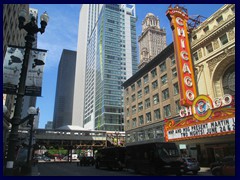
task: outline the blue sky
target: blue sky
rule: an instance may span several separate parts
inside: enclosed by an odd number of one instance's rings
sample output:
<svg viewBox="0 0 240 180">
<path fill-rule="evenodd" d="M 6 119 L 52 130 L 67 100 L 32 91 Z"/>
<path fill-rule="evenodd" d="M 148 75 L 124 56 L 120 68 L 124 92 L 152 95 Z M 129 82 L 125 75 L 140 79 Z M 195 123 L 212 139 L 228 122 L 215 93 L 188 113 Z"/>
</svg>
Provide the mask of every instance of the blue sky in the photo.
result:
<svg viewBox="0 0 240 180">
<path fill-rule="evenodd" d="M 44 128 L 47 121 L 52 121 L 53 117 L 55 98 L 57 76 L 58 66 L 60 60 L 61 54 L 63 49 L 77 50 L 78 24 L 79 18 L 80 4 L 30 4 L 30 7 L 33 8 L 38 9 L 39 17 L 46 10 L 50 18 L 44 34 L 38 34 L 38 48 L 48 50 L 47 56 L 44 69 L 42 91 L 42 97 L 37 97 L 37 105 L 40 109 L 40 115 L 39 128 Z M 137 36 L 141 35 L 141 21 L 145 18 L 146 14 L 150 12 L 159 17 L 160 21 L 160 26 L 161 28 L 165 27 L 167 35 L 167 44 L 170 44 L 172 41 L 172 32 L 170 28 L 170 24 L 165 14 L 169 4 L 136 4 L 136 13 L 138 18 L 137 25 Z M 188 9 L 188 13 L 190 17 L 200 15 L 205 17 L 209 17 L 216 11 L 224 5 L 222 4 L 187 4 L 179 5 L 183 6 Z"/>
</svg>

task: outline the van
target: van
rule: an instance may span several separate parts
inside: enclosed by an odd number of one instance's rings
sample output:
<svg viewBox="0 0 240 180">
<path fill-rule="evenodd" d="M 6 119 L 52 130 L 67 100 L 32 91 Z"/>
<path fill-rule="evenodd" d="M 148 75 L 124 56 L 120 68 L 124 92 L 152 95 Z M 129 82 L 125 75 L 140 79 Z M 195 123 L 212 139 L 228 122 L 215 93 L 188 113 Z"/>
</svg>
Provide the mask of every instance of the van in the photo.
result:
<svg viewBox="0 0 240 180">
<path fill-rule="evenodd" d="M 126 151 L 125 147 L 106 147 L 108 148 L 99 149 L 96 154 L 95 157 L 95 166 L 97 169 L 102 167 L 106 167 L 109 169 L 116 169 L 121 170 L 124 168 L 125 164 L 125 151 Z"/>
<path fill-rule="evenodd" d="M 157 142 L 155 143 L 149 143 L 133 145 L 130 145 L 126 147 L 126 168 L 131 169 L 132 169 L 137 173 L 141 173 L 154 175 L 165 174 L 172 174 L 181 175 L 183 172 L 183 161 L 182 161 L 180 156 L 179 151 L 175 143 L 165 142 Z"/>
</svg>

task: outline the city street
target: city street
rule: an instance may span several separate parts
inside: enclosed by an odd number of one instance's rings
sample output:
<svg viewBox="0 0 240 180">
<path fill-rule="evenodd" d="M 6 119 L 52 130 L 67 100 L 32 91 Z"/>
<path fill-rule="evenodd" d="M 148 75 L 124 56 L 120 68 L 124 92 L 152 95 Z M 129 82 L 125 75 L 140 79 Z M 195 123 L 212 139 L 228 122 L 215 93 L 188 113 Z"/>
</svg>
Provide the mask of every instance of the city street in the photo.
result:
<svg viewBox="0 0 240 180">
<path fill-rule="evenodd" d="M 38 167 L 39 176 L 143 176 L 145 175 L 137 174 L 131 170 L 125 170 L 121 171 L 113 170 L 109 170 L 104 168 L 98 169 L 95 168 L 95 166 L 77 166 L 76 163 L 40 163 L 36 166 Z M 200 173 L 199 171 L 198 175 L 193 175 L 196 176 L 212 176 L 211 171 L 210 173 L 209 168 L 201 168 Z M 192 175 L 193 174 L 189 173 L 185 175 L 183 176 L 192 176 Z"/>
</svg>

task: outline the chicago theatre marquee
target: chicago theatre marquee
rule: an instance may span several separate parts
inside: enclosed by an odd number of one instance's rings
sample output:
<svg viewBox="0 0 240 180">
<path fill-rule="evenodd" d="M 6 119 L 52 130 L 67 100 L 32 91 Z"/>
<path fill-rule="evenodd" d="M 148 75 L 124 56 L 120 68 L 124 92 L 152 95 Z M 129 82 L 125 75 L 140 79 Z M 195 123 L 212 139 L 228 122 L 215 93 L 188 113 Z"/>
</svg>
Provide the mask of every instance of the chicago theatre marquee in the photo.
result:
<svg viewBox="0 0 240 180">
<path fill-rule="evenodd" d="M 165 125 L 165 141 L 170 142 L 175 142 L 179 145 L 181 152 L 192 156 L 196 158 L 201 162 L 207 164 L 227 155 L 235 155 L 235 103 L 234 99 L 235 95 L 235 4 L 227 4 L 222 7 L 199 26 L 191 32 L 191 38 L 188 37 L 187 25 L 188 15 L 187 10 L 178 6 L 170 7 L 166 13 L 171 23 L 171 27 L 173 31 L 175 56 L 177 64 L 180 92 L 180 97 L 181 109 L 178 117 L 166 120 Z"/>
</svg>

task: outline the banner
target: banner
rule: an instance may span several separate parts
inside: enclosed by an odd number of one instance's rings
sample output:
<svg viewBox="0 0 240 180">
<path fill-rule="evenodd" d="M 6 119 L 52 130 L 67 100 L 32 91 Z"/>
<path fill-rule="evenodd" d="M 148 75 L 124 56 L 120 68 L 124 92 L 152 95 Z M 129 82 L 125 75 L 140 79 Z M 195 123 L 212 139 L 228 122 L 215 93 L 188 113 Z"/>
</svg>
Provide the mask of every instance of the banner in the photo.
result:
<svg viewBox="0 0 240 180">
<path fill-rule="evenodd" d="M 4 60 L 3 67 L 3 93 L 8 94 L 17 94 L 22 67 L 24 56 L 25 48 L 23 47 L 12 46 L 8 46 Z M 25 95 L 28 96 L 41 96 L 42 84 L 43 68 L 45 63 L 46 55 L 47 50 L 35 49 L 31 49 L 30 52 L 28 65 L 26 81 L 25 88 Z"/>
<path fill-rule="evenodd" d="M 3 93 L 8 94 L 17 94 L 17 92 L 20 76 L 23 62 L 24 54 L 24 48 L 22 47 L 12 46 L 8 46 L 7 49 L 4 60 L 3 67 Z"/>
<path fill-rule="evenodd" d="M 26 82 L 25 91 L 25 95 L 30 96 L 41 96 L 42 86 L 42 82 L 44 63 L 45 65 L 46 54 L 47 50 L 36 49 L 32 49 L 30 52 L 27 75 Z"/>
</svg>

